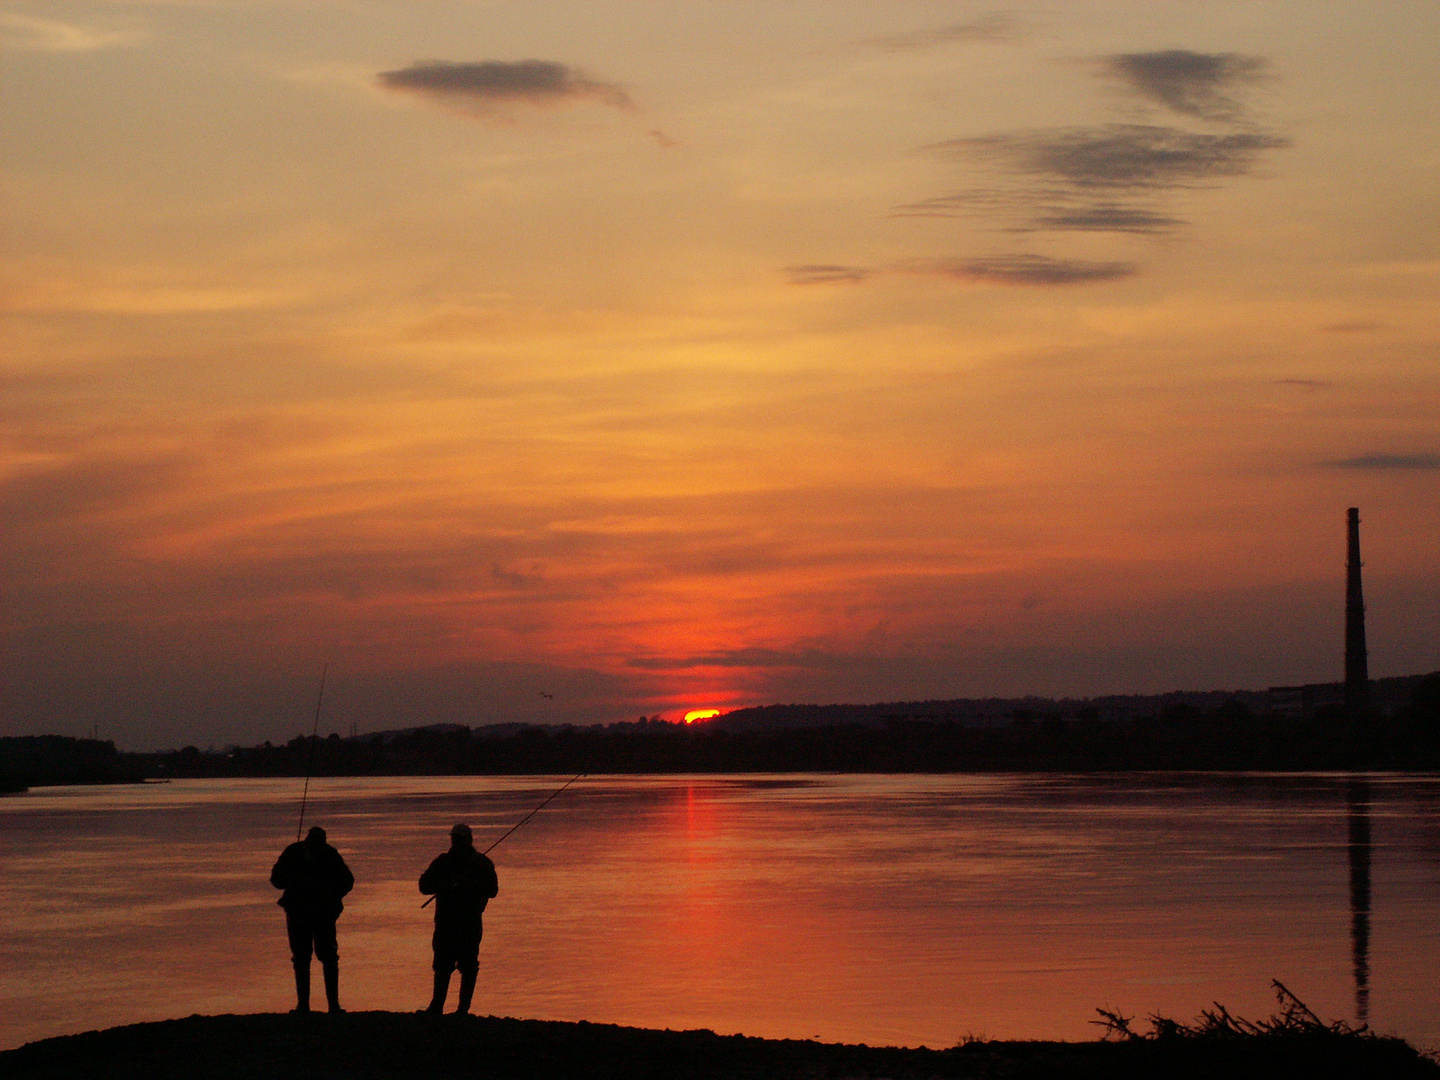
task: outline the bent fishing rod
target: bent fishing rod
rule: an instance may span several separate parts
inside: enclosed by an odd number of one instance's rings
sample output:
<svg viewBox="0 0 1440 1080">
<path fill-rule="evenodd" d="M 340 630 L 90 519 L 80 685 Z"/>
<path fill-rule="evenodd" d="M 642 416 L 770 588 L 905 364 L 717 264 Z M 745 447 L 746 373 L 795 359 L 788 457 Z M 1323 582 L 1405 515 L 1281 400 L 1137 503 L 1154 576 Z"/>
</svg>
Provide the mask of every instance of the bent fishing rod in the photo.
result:
<svg viewBox="0 0 1440 1080">
<path fill-rule="evenodd" d="M 552 793 L 483 851 L 481 855 L 487 855 L 512 834 L 525 824 L 550 802 L 575 782 L 587 775 L 583 772 L 573 777 L 558 789 Z M 422 910 L 436 899 L 437 894 L 430 896 L 421 906 Z"/>
<path fill-rule="evenodd" d="M 322 667 L 322 674 L 316 708 L 309 755 L 296 836 L 296 841 L 300 841 L 308 796 L 308 787 L 313 771 L 316 749 L 318 745 L 318 730 L 328 665 L 328 661 Z"/>
</svg>

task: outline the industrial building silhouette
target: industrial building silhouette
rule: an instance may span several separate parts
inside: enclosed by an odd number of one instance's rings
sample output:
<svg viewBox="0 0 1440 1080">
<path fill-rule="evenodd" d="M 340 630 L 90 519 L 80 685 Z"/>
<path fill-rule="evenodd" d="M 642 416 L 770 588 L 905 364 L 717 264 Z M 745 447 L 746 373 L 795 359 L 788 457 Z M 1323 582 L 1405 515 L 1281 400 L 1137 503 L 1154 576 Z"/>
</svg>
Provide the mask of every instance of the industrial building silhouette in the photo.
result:
<svg viewBox="0 0 1440 1080">
<path fill-rule="evenodd" d="M 1269 702 L 1273 711 L 1285 715 L 1311 716 L 1321 709 L 1343 708 L 1346 718 L 1355 723 L 1363 723 L 1371 712 L 1371 687 L 1368 675 L 1368 653 L 1366 640 L 1360 541 L 1360 518 L 1358 508 L 1347 508 L 1347 539 L 1344 676 L 1343 682 L 1273 687 L 1269 688 Z"/>
</svg>

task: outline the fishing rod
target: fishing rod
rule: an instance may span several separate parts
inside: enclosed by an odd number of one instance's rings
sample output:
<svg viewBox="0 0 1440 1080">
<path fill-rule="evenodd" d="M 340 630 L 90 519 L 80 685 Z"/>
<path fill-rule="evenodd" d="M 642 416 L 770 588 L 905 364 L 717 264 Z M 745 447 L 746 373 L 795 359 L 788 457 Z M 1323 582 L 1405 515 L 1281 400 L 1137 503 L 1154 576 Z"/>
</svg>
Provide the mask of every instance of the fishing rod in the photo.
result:
<svg viewBox="0 0 1440 1080">
<path fill-rule="evenodd" d="M 318 745 L 318 730 L 328 665 L 328 661 L 322 667 L 322 671 L 310 746 L 310 750 L 296 835 L 296 842 L 300 840 L 308 797 L 308 787 L 313 771 L 316 750 Z"/>
<path fill-rule="evenodd" d="M 587 774 L 581 773 L 572 778 L 549 796 L 503 835 L 481 853 L 487 855 L 505 839 L 517 830 L 532 818 L 551 801 L 567 788 Z"/>
<path fill-rule="evenodd" d="M 575 782 L 587 775 L 583 772 L 573 777 L 541 802 L 518 822 L 503 834 L 480 854 L 487 855 L 497 847 L 502 842 L 526 823 L 550 802 Z M 422 910 L 436 899 L 437 894 L 430 896 L 421 906 Z"/>
</svg>

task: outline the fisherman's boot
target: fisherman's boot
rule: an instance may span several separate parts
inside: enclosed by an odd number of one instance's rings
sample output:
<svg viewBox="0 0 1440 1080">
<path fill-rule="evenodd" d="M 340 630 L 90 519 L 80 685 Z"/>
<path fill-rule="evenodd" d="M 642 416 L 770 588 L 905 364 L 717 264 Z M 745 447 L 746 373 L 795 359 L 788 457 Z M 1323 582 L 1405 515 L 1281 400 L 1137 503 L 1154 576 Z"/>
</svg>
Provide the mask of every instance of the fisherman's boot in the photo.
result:
<svg viewBox="0 0 1440 1080">
<path fill-rule="evenodd" d="M 478 972 L 461 972 L 456 1014 L 468 1014 L 470 1008 Z"/>
<path fill-rule="evenodd" d="M 293 965 L 295 978 L 297 1005 L 293 1012 L 298 1013 L 309 1013 L 310 985 L 310 966 L 308 962 L 303 964 L 297 962 Z"/>
<path fill-rule="evenodd" d="M 324 982 L 329 1012 L 333 1014 L 343 1012 L 339 1002 L 338 993 L 338 964 L 325 964 L 323 968 Z"/>
<path fill-rule="evenodd" d="M 440 972 L 436 971 L 434 975 L 433 991 L 432 1000 L 424 1012 L 438 1014 L 442 1012 L 445 999 L 447 995 L 451 975 L 450 971 Z"/>
</svg>

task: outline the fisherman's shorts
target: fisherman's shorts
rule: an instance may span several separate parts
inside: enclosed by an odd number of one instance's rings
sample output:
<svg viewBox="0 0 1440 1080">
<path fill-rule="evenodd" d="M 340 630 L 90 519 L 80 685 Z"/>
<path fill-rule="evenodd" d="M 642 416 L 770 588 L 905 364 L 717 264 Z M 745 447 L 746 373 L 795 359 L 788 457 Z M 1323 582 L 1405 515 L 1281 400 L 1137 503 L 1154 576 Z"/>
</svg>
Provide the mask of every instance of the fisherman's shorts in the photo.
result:
<svg viewBox="0 0 1440 1080">
<path fill-rule="evenodd" d="M 472 974 L 478 971 L 478 951 L 483 932 L 482 924 L 477 920 L 473 926 L 447 927 L 437 926 L 432 937 L 432 946 L 434 953 L 433 970 L 438 973 L 446 973 L 458 969 L 462 974 Z"/>
<path fill-rule="evenodd" d="M 336 929 L 336 920 L 314 917 L 306 914 L 286 911 L 287 933 L 292 954 L 292 962 L 297 966 L 309 964 L 312 952 L 322 965 L 335 965 L 338 961 L 338 949 Z"/>
</svg>

